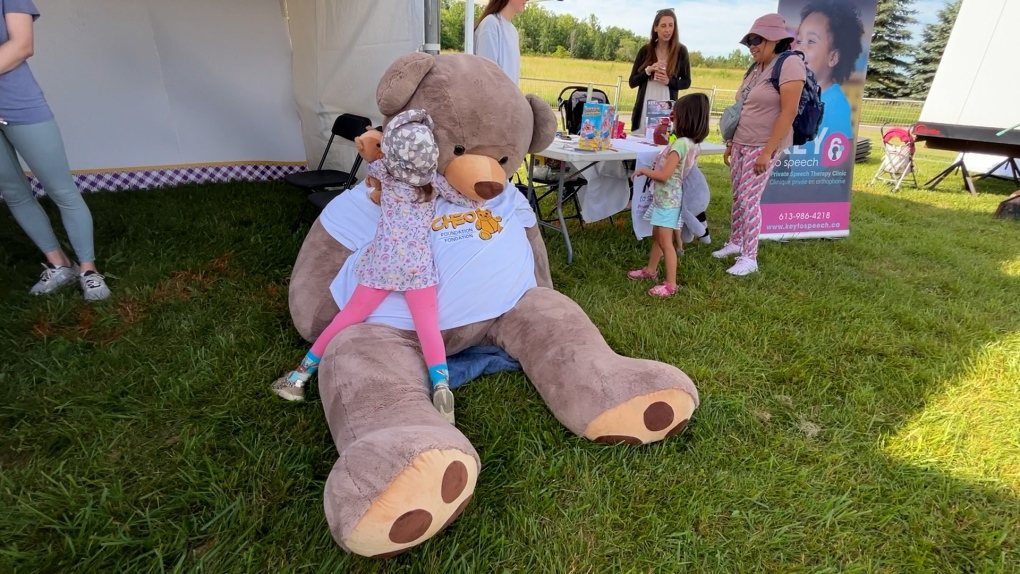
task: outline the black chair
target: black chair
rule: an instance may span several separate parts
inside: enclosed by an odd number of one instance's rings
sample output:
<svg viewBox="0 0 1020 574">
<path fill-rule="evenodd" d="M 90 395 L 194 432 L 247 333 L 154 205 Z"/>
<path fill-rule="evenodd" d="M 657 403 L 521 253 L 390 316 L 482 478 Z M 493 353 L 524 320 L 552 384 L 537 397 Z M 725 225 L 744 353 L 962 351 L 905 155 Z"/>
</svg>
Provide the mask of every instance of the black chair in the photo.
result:
<svg viewBox="0 0 1020 574">
<path fill-rule="evenodd" d="M 299 227 L 305 216 L 306 209 L 309 204 L 321 211 L 322 208 L 341 193 L 354 186 L 358 181 L 355 176 L 363 160 L 359 154 L 349 172 L 322 168 L 334 138 L 338 136 L 353 142 L 355 138 L 365 133 L 366 129 L 372 126 L 371 119 L 358 115 L 345 113 L 338 116 L 333 125 L 331 134 L 317 168 L 312 170 L 290 174 L 282 178 L 285 182 L 309 193 L 299 213 L 295 228 Z"/>
</svg>

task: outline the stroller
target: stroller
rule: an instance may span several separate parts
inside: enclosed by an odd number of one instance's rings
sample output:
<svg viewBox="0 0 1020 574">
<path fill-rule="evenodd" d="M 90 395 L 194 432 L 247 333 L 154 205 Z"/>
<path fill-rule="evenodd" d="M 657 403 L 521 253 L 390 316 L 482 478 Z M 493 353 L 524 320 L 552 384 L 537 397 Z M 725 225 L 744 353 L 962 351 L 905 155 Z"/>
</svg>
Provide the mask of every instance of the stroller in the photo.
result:
<svg viewBox="0 0 1020 574">
<path fill-rule="evenodd" d="M 587 101 L 587 86 L 567 86 L 560 93 L 557 99 L 558 108 L 560 112 L 564 127 L 568 134 L 575 135 L 579 134 L 584 105 Z M 608 95 L 602 90 L 593 88 L 591 102 L 609 104 Z M 566 97 L 567 92 L 571 93 Z"/>
<path fill-rule="evenodd" d="M 898 192 L 905 178 L 909 174 L 913 177 L 915 189 L 918 185 L 914 161 L 915 145 L 915 139 L 910 130 L 897 127 L 886 130 L 884 124 L 881 130 L 884 154 L 879 168 L 871 182 L 881 181 L 893 184 L 892 191 Z"/>
<path fill-rule="evenodd" d="M 533 156 L 529 161 L 533 162 L 535 196 L 531 198 L 533 208 L 539 220 L 548 223 L 558 223 L 558 218 L 551 213 L 543 213 L 539 203 L 547 197 L 556 194 L 559 173 L 563 166 L 560 161 L 537 156 Z M 579 134 L 584 104 L 587 100 L 587 86 L 575 86 L 566 86 L 560 93 L 557 102 L 564 128 L 568 134 L 575 135 Z M 583 225 L 578 190 L 588 182 L 583 177 L 569 175 L 572 170 L 568 164 L 567 169 L 567 178 L 564 182 L 563 202 L 573 202 L 575 214 L 563 216 L 565 220 L 576 219 Z M 608 95 L 604 91 L 593 88 L 591 102 L 609 103 Z M 522 193 L 526 193 L 527 186 L 519 181 L 515 184 Z"/>
</svg>

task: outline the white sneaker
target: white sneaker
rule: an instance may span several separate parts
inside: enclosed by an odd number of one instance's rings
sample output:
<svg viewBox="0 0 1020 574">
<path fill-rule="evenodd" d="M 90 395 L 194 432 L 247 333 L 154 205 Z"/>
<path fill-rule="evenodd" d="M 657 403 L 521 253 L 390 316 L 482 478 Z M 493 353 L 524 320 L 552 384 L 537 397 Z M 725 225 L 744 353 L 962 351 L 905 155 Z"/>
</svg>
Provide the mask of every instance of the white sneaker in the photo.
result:
<svg viewBox="0 0 1020 574">
<path fill-rule="evenodd" d="M 296 371 L 291 372 L 279 378 L 272 383 L 271 388 L 277 395 L 286 400 L 291 401 L 302 401 L 305 397 L 305 386 L 312 376 L 307 373 L 300 373 Z"/>
<path fill-rule="evenodd" d="M 73 283 L 77 277 L 80 269 L 76 263 L 69 266 L 54 266 L 48 263 L 43 264 L 44 270 L 41 274 L 39 280 L 30 290 L 31 294 L 36 295 L 52 293 L 61 287 Z"/>
<path fill-rule="evenodd" d="M 731 268 L 727 269 L 727 273 L 737 276 L 744 276 L 756 272 L 758 268 L 756 260 L 745 256 L 740 256 L 736 259 L 736 263 Z"/>
<path fill-rule="evenodd" d="M 454 402 L 454 396 L 446 381 L 442 381 L 433 387 L 433 404 L 442 415 L 451 425 L 455 425 Z"/>
<path fill-rule="evenodd" d="M 711 244 L 711 238 L 710 234 L 706 233 L 706 234 L 699 238 L 699 241 L 704 244 Z"/>
<path fill-rule="evenodd" d="M 85 301 L 97 301 L 105 299 L 110 296 L 111 292 L 105 282 L 105 277 L 97 272 L 93 271 L 88 271 L 78 277 L 83 291 Z"/>
<path fill-rule="evenodd" d="M 727 242 L 721 249 L 714 252 L 712 254 L 713 257 L 721 259 L 733 255 L 739 255 L 741 251 L 740 246 Z"/>
</svg>

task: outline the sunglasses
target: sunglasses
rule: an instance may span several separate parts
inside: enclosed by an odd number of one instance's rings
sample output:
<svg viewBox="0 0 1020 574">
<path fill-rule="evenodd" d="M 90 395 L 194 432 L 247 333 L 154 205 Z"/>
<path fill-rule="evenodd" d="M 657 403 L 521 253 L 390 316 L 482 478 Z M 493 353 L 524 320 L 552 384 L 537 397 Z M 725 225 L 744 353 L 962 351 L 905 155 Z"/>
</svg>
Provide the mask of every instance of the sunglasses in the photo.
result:
<svg viewBox="0 0 1020 574">
<path fill-rule="evenodd" d="M 757 46 L 763 43 L 765 40 L 763 37 L 755 35 L 756 36 L 749 36 L 746 42 L 748 46 Z"/>
</svg>

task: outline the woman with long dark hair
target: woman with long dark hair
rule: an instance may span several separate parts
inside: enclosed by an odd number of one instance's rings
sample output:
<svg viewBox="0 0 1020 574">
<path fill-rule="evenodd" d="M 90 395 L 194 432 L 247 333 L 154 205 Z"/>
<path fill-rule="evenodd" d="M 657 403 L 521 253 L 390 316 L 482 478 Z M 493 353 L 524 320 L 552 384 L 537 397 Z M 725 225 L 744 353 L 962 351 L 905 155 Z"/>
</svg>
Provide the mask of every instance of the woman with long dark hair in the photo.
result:
<svg viewBox="0 0 1020 574">
<path fill-rule="evenodd" d="M 653 22 L 650 41 L 638 51 L 629 80 L 630 87 L 639 89 L 632 116 L 632 131 L 643 132 L 646 125 L 646 101 L 651 100 L 677 100 L 679 90 L 688 89 L 691 85 L 691 69 L 688 49 L 679 40 L 676 15 L 672 9 L 664 9 L 658 11 Z"/>
<path fill-rule="evenodd" d="M 474 54 L 492 60 L 513 80 L 515 84 L 519 84 L 520 72 L 520 49 L 518 32 L 512 23 L 513 18 L 523 12 L 528 0 L 490 0 L 475 26 L 474 35 Z"/>
</svg>

